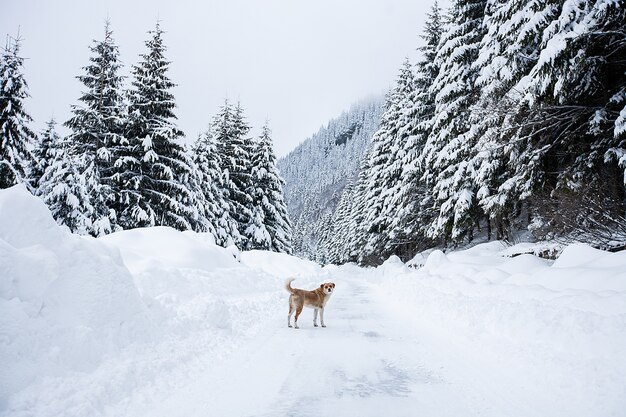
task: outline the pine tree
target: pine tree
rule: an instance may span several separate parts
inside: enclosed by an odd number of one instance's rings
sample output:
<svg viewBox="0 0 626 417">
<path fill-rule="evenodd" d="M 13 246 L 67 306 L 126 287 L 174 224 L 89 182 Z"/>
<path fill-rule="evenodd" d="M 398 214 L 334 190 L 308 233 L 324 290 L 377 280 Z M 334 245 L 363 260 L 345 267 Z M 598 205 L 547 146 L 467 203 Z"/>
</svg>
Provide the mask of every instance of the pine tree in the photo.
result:
<svg viewBox="0 0 626 417">
<path fill-rule="evenodd" d="M 475 152 L 470 162 L 472 179 L 476 186 L 478 203 L 489 216 L 488 234 L 491 238 L 491 222 L 496 227 L 496 238 L 504 238 L 520 206 L 520 196 L 516 192 L 517 186 L 509 180 L 515 167 L 508 158 L 514 155 L 516 146 L 515 127 L 519 105 L 525 93 L 529 72 L 538 60 L 543 32 L 560 10 L 556 3 L 543 0 L 517 0 L 506 2 L 489 0 L 486 9 L 485 24 L 487 31 L 481 42 L 478 57 L 474 66 L 479 72 L 476 83 L 480 90 L 480 95 L 476 106 L 470 117 L 471 127 L 468 135 L 470 143 L 476 143 Z"/>
<path fill-rule="evenodd" d="M 410 101 L 414 91 L 413 69 L 407 58 L 402 67 L 395 87 L 388 95 L 379 129 L 372 137 L 372 144 L 367 156 L 367 193 L 364 197 L 368 204 L 367 210 L 364 216 L 364 225 L 368 238 L 364 251 L 365 257 L 375 253 L 384 257 L 384 252 L 389 249 L 389 226 L 391 222 L 389 215 L 389 200 L 400 178 L 401 167 L 400 163 L 401 157 L 402 144 L 408 137 L 404 128 L 408 122 L 407 117 L 404 111 Z"/>
<path fill-rule="evenodd" d="M 440 70 L 439 63 L 436 58 L 443 30 L 443 23 L 439 6 L 436 1 L 427 16 L 424 32 L 421 36 L 424 42 L 423 46 L 417 49 L 422 53 L 415 70 L 415 91 L 406 113 L 409 115 L 408 124 L 405 128 L 409 135 L 408 139 L 404 141 L 403 156 L 401 162 L 402 169 L 401 178 L 397 191 L 393 191 L 389 206 L 395 208 L 390 234 L 390 238 L 395 244 L 394 253 L 403 257 L 410 257 L 419 250 L 432 245 L 432 241 L 426 237 L 426 225 L 432 221 L 432 190 L 422 179 L 424 172 L 423 168 L 419 163 L 419 159 L 424 149 L 425 144 L 432 131 L 432 116 L 435 111 L 435 95 L 431 88 Z"/>
<path fill-rule="evenodd" d="M 198 170 L 200 188 L 202 195 L 204 214 L 208 224 L 207 231 L 213 233 L 217 244 L 223 246 L 228 246 L 234 243 L 232 236 L 238 234 L 236 224 L 230 215 L 228 202 L 225 200 L 222 188 L 223 179 L 220 169 L 220 162 L 215 139 L 212 130 L 209 129 L 199 136 L 192 148 L 192 153 L 195 164 Z"/>
<path fill-rule="evenodd" d="M 27 90 L 28 86 L 21 71 L 25 59 L 19 55 L 20 45 L 20 38 L 13 39 L 9 38 L 0 58 L 0 189 L 9 187 L 18 183 L 28 183 L 28 171 L 33 159 L 29 147 L 36 141 L 36 136 L 27 125 L 33 120 L 24 108 L 24 101 L 29 95 Z"/>
<path fill-rule="evenodd" d="M 236 225 L 237 234 L 233 235 L 234 244 L 244 249 L 249 248 L 249 237 L 247 233 L 252 216 L 251 208 L 252 199 L 248 192 L 251 186 L 250 158 L 251 142 L 246 136 L 249 131 L 249 127 L 245 122 L 240 105 L 235 109 L 226 101 L 213 123 L 219 158 L 223 175 L 223 183 L 225 198 L 229 205 L 229 212 Z"/>
<path fill-rule="evenodd" d="M 40 182 L 46 170 L 52 163 L 55 157 L 55 153 L 57 149 L 54 144 L 59 143 L 60 138 L 55 128 L 56 122 L 52 117 L 47 124 L 46 129 L 39 134 L 39 139 L 33 152 L 33 162 L 30 175 L 32 185 L 36 191 L 36 194 L 39 194 Z"/>
<path fill-rule="evenodd" d="M 341 198 L 334 213 L 332 223 L 332 237 L 331 242 L 328 246 L 328 261 L 335 264 L 345 263 L 348 257 L 346 250 L 350 237 L 350 224 L 351 214 L 354 202 L 354 185 L 353 180 L 349 179 L 342 193 Z"/>
<path fill-rule="evenodd" d="M 270 250 L 287 253 L 291 253 L 291 227 L 284 199 L 283 191 L 284 181 L 281 177 L 276 167 L 276 159 L 273 149 L 270 129 L 266 123 L 263 127 L 261 135 L 255 145 L 251 161 L 252 186 L 249 192 L 252 198 L 252 204 L 253 220 L 250 224 L 251 228 L 247 233 L 251 240 L 251 248 Z"/>
<path fill-rule="evenodd" d="M 93 55 L 90 59 L 91 64 L 85 67 L 85 74 L 77 77 L 87 89 L 79 99 L 82 104 L 72 106 L 73 117 L 64 124 L 72 130 L 67 140 L 72 144 L 70 150 L 76 157 L 77 169 L 86 187 L 89 203 L 93 207 L 90 233 L 97 236 L 116 230 L 117 214 L 115 208 L 117 190 L 113 181 L 115 160 L 120 149 L 125 143 L 123 132 L 125 116 L 121 87 L 124 78 L 119 73 L 121 66 L 118 49 L 113 39 L 109 20 L 105 25 L 105 35 L 103 41 L 95 41 L 90 49 Z"/>
<path fill-rule="evenodd" d="M 477 72 L 473 65 L 478 55 L 479 43 L 484 35 L 485 27 L 483 23 L 486 0 L 456 0 L 453 5 L 451 21 L 441 40 L 436 59 L 440 67 L 439 72 L 431 88 L 436 95 L 432 131 L 425 145 L 420 162 L 424 167 L 424 178 L 433 191 L 436 207 L 439 212 L 437 217 L 430 225 L 428 232 L 429 237 L 458 241 L 464 238 L 471 240 L 475 226 L 479 218 L 477 210 L 475 190 L 468 171 L 468 160 L 472 155 L 474 144 L 470 141 L 467 133 L 470 129 L 469 118 L 471 107 L 475 104 L 478 93 L 475 83 Z"/>
<path fill-rule="evenodd" d="M 120 185 L 122 210 L 121 221 L 125 228 L 163 225 L 185 230 L 193 228 L 195 223 L 203 221 L 198 216 L 194 193 L 186 183 L 192 174 L 192 168 L 184 149 L 180 142 L 183 132 L 175 126 L 176 117 L 172 109 L 176 108 L 174 97 L 169 90 L 176 85 L 167 76 L 170 63 L 164 56 L 166 48 L 163 42 L 163 31 L 157 21 L 155 30 L 148 32 L 152 37 L 145 43 L 148 51 L 141 55 L 142 60 L 132 67 L 133 87 L 129 94 L 129 119 L 127 133 L 129 144 L 125 152 L 116 163 L 118 167 L 117 181 Z"/>
<path fill-rule="evenodd" d="M 57 134 L 51 134 L 48 152 L 53 157 L 39 181 L 38 194 L 47 205 L 58 224 L 67 226 L 72 233 L 87 234 L 93 231 L 92 221 L 94 208 L 90 203 L 89 190 L 85 181 L 86 176 L 81 176 L 77 169 L 78 165 L 72 153 L 72 145 L 68 139 L 61 139 Z"/>
</svg>

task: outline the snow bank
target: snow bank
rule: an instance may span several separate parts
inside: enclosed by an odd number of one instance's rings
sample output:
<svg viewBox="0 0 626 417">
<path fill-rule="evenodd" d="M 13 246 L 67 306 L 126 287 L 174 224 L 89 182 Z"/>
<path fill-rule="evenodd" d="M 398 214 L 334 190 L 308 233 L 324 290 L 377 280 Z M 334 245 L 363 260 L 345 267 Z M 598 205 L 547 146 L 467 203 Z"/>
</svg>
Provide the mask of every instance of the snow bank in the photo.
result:
<svg viewBox="0 0 626 417">
<path fill-rule="evenodd" d="M 254 250 L 242 253 L 241 258 L 242 263 L 253 269 L 260 270 L 266 273 L 281 276 L 285 279 L 291 277 L 307 277 L 320 275 L 322 271 L 321 267 L 317 264 L 311 261 L 302 259 L 282 253 L 281 253 Z"/>
<path fill-rule="evenodd" d="M 152 326 L 130 275 L 117 251 L 110 249 L 94 239 L 76 236 L 58 227 L 44 204 L 20 185 L 0 192 L 0 287 L 0 392 L 0 406 L 11 395 L 40 378 L 75 371 L 89 372 L 106 356 L 116 354 L 132 341 L 149 339 Z"/>
<path fill-rule="evenodd" d="M 562 392 L 554 387 L 566 387 L 571 399 L 562 398 L 557 401 L 578 401 L 580 415 L 607 415 L 623 406 L 626 383 L 626 283 L 626 253 L 609 253 L 581 245 L 567 246 L 556 261 L 549 261 L 527 254 L 510 258 L 506 256 L 509 250 L 496 241 L 462 251 L 444 253 L 438 250 L 432 251 L 421 269 L 403 268 L 395 262 L 389 262 L 370 272 L 370 279 L 401 313 L 415 318 L 425 332 L 441 335 L 442 339 L 463 347 L 468 355 L 467 360 L 485 361 L 486 368 L 495 363 L 509 370 L 525 363 L 523 374 L 530 379 L 539 378 L 534 383 L 544 384 L 547 391 Z M 585 404 L 586 398 L 605 398 L 604 404 Z"/>
<path fill-rule="evenodd" d="M 163 268 L 176 269 L 180 268 L 210 270 L 217 268 L 235 267 L 239 264 L 232 255 L 225 249 L 215 245 L 212 235 L 205 233 L 181 232 L 168 227 L 151 227 L 153 228 L 135 229 L 111 234 L 98 239 L 110 245 L 120 249 L 126 265 L 133 274 L 140 273 L 152 268 Z"/>
</svg>

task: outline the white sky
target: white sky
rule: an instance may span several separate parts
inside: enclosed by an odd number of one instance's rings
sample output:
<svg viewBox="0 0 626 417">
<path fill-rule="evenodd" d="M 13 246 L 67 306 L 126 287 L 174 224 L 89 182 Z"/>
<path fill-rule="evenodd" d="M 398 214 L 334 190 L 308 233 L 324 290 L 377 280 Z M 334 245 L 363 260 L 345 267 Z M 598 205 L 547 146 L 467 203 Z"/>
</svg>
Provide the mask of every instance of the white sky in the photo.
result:
<svg viewBox="0 0 626 417">
<path fill-rule="evenodd" d="M 27 58 L 24 69 L 31 97 L 26 103 L 27 109 L 35 120 L 34 128 L 39 131 L 53 114 L 60 123 L 68 119 L 71 105 L 77 103 L 82 86 L 75 78 L 89 61 L 91 40 L 103 38 L 105 18 L 110 18 L 126 73 L 144 49 L 144 42 L 159 17 L 165 32 L 166 56 L 172 61 L 170 75 L 178 86 L 173 91 L 177 99 L 179 124 L 191 141 L 204 129 L 225 99 L 241 101 L 256 136 L 265 120 L 269 119 L 278 156 L 284 155 L 355 101 L 368 95 L 382 93 L 392 86 L 404 57 L 414 57 L 425 15 L 433 3 L 429 0 L 240 0 L 217 1 L 157 0 L 72 1 L 0 0 L 0 35 L 16 35 L 19 26 L 23 40 L 22 55 Z"/>
</svg>

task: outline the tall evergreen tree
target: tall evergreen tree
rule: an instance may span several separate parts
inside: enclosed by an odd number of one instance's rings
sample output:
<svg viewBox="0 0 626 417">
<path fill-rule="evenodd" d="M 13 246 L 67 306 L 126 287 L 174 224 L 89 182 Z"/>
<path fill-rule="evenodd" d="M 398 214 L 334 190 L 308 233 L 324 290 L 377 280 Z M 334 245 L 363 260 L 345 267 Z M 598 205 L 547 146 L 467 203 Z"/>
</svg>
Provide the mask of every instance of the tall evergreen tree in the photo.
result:
<svg viewBox="0 0 626 417">
<path fill-rule="evenodd" d="M 163 42 L 163 31 L 157 21 L 156 28 L 148 33 L 152 36 L 146 42 L 147 52 L 141 55 L 142 60 L 132 67 L 133 87 L 129 93 L 129 119 L 127 133 L 129 144 L 124 154 L 117 160 L 118 172 L 116 180 L 121 186 L 122 222 L 125 228 L 163 225 L 185 230 L 193 228 L 195 223 L 200 221 L 195 205 L 195 195 L 185 182 L 192 173 L 192 168 L 180 141 L 184 134 L 175 124 L 176 117 L 173 111 L 176 106 L 173 94 L 169 91 L 176 85 L 167 76 L 170 63 L 164 56 L 166 48 Z"/>
<path fill-rule="evenodd" d="M 368 203 L 367 212 L 364 217 L 364 225 L 368 238 L 365 250 L 366 256 L 376 254 L 385 257 L 390 247 L 389 233 L 392 220 L 390 201 L 400 180 L 403 143 L 408 139 L 408 131 L 405 129 L 409 122 L 406 110 L 410 105 L 414 92 L 414 76 L 412 66 L 407 58 L 402 67 L 396 85 L 387 98 L 385 113 L 382 118 L 379 129 L 372 138 L 372 143 L 368 156 L 367 193 L 364 198 Z"/>
<path fill-rule="evenodd" d="M 20 47 L 20 37 L 13 39 L 9 37 L 0 57 L 0 189 L 9 187 L 17 183 L 28 183 L 28 170 L 33 158 L 29 149 L 30 145 L 35 143 L 36 136 L 27 125 L 33 120 L 24 108 L 24 101 L 29 95 L 27 90 L 28 86 L 21 71 L 25 59 L 19 55 Z"/>
<path fill-rule="evenodd" d="M 514 168 L 502 188 L 507 188 L 509 199 L 526 199 L 531 201 L 536 224 L 543 224 L 552 233 L 563 233 L 572 228 L 584 227 L 594 215 L 589 204 L 601 206 L 602 217 L 621 216 L 624 211 L 624 163 L 620 155 L 624 155 L 624 135 L 619 128 L 620 113 L 626 102 L 626 35 L 623 30 L 626 20 L 625 3 L 602 0 L 586 1 L 562 0 L 557 2 L 558 10 L 544 30 L 536 63 L 529 73 L 524 98 L 516 112 L 515 138 L 508 154 L 508 164 Z M 593 221 L 604 222 L 600 217 Z"/>
<path fill-rule="evenodd" d="M 270 129 L 266 123 L 263 127 L 261 135 L 255 145 L 251 160 L 251 177 L 252 185 L 249 193 L 252 198 L 252 209 L 253 215 L 247 235 L 250 236 L 252 248 L 291 253 L 291 228 L 283 193 L 284 180 L 280 176 L 276 166 L 276 159 L 273 149 Z"/>
<path fill-rule="evenodd" d="M 432 117 L 435 111 L 435 94 L 431 88 L 440 71 L 440 65 L 436 58 L 443 30 L 443 22 L 439 6 L 436 1 L 427 16 L 424 32 L 421 36 L 425 44 L 418 48 L 422 55 L 416 65 L 415 76 L 415 93 L 410 103 L 411 107 L 406 110 L 409 117 L 406 129 L 409 135 L 408 139 L 403 142 L 403 149 L 401 181 L 398 190 L 392 194 L 390 206 L 395 208 L 391 229 L 390 238 L 395 244 L 394 253 L 403 256 L 410 256 L 420 249 L 432 244 L 431 240 L 426 238 L 426 225 L 432 221 L 432 190 L 422 179 L 424 172 L 423 166 L 419 165 L 419 158 L 423 151 L 426 142 L 432 131 Z"/>
<path fill-rule="evenodd" d="M 236 224 L 230 215 L 228 202 L 225 199 L 222 188 L 223 182 L 216 142 L 213 131 L 209 129 L 199 136 L 192 148 L 192 153 L 195 164 L 199 172 L 200 184 L 204 214 L 208 224 L 207 231 L 213 233 L 217 244 L 223 246 L 228 246 L 234 243 L 232 237 L 238 234 Z"/>
<path fill-rule="evenodd" d="M 470 143 L 476 143 L 469 170 L 476 188 L 478 202 L 489 217 L 487 236 L 491 237 L 491 225 L 495 226 L 496 238 L 505 238 L 509 227 L 520 207 L 519 185 L 509 180 L 515 168 L 508 158 L 514 156 L 517 140 L 515 134 L 520 102 L 525 94 L 528 75 L 538 59 L 544 30 L 559 12 L 558 2 L 543 0 L 517 0 L 505 2 L 489 0 L 486 9 L 485 24 L 487 31 L 481 42 L 478 57 L 474 65 L 479 73 L 475 84 L 481 89 L 479 99 L 470 117 L 471 127 L 468 135 Z"/>
<path fill-rule="evenodd" d="M 252 216 L 251 208 L 252 199 L 248 192 L 251 186 L 250 158 L 251 142 L 246 136 L 250 129 L 243 117 L 241 106 L 234 108 L 227 100 L 214 120 L 215 137 L 224 180 L 223 184 L 226 201 L 229 205 L 229 212 L 236 225 L 237 234 L 233 236 L 234 243 L 241 248 L 248 248 L 250 237 L 247 232 Z"/>
<path fill-rule="evenodd" d="M 486 0 L 456 0 L 453 4 L 449 26 L 441 40 L 436 59 L 440 67 L 439 72 L 431 88 L 436 95 L 432 131 L 425 145 L 421 162 L 424 167 L 424 178 L 432 188 L 436 206 L 439 212 L 437 217 L 431 224 L 428 231 L 430 237 L 444 237 L 444 239 L 457 241 L 465 238 L 472 239 L 472 234 L 478 218 L 475 190 L 468 171 L 468 160 L 473 151 L 474 144 L 470 142 L 467 133 L 470 129 L 469 118 L 471 107 L 475 104 L 478 93 L 475 83 L 477 72 L 473 65 L 478 56 L 479 44 L 485 32 L 484 19 Z"/>
<path fill-rule="evenodd" d="M 64 125 L 72 130 L 67 139 L 71 145 L 71 151 L 76 157 L 78 175 L 83 177 L 90 203 L 93 208 L 90 233 L 97 236 L 116 230 L 117 214 L 114 208 L 117 191 L 112 179 L 114 175 L 114 163 L 118 152 L 125 142 L 123 131 L 125 116 L 123 99 L 121 91 L 123 77 L 119 73 L 121 67 L 118 48 L 115 43 L 109 20 L 105 25 L 105 35 L 103 41 L 95 41 L 90 49 L 93 55 L 90 59 L 90 65 L 84 67 L 85 74 L 77 77 L 86 88 L 79 100 L 81 104 L 72 106 L 73 115 Z"/>
</svg>

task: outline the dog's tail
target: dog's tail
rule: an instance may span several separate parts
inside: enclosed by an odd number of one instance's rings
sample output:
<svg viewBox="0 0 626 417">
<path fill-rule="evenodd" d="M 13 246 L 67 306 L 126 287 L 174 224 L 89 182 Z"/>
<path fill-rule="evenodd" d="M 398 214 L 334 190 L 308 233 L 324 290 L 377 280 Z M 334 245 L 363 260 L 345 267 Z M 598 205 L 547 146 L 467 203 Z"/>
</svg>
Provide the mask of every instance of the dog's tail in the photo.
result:
<svg viewBox="0 0 626 417">
<path fill-rule="evenodd" d="M 291 286 L 291 282 L 295 280 L 295 278 L 289 278 L 285 283 L 285 288 L 289 293 L 294 294 L 294 290 Z"/>
</svg>

